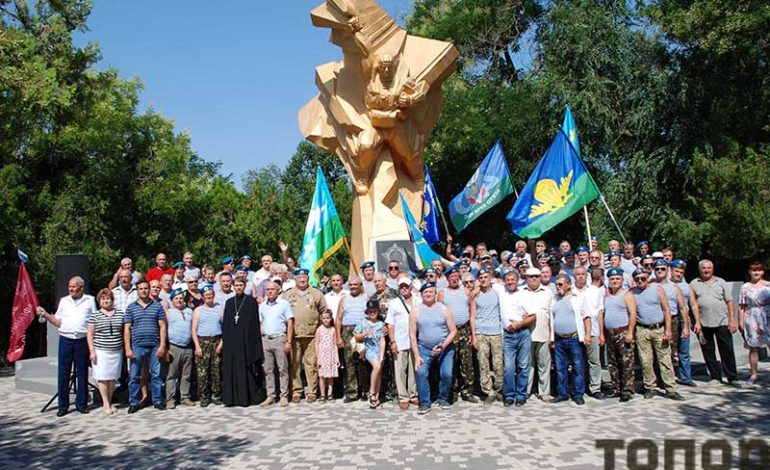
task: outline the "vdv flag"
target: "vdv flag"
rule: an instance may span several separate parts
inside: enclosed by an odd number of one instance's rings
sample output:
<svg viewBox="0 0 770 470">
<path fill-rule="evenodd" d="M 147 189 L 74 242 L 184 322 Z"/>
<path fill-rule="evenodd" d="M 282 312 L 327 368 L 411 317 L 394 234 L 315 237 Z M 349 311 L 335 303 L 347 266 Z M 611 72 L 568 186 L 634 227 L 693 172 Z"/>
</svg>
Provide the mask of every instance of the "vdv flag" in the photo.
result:
<svg viewBox="0 0 770 470">
<path fill-rule="evenodd" d="M 10 341 L 6 359 L 10 362 L 14 362 L 19 360 L 23 357 L 25 344 L 25 332 L 36 316 L 36 311 L 39 304 L 35 289 L 24 263 L 29 259 L 19 250 L 19 256 L 21 260 L 11 315 L 11 322 Z"/>
<path fill-rule="evenodd" d="M 523 238 L 537 238 L 599 196 L 599 190 L 563 129 L 560 129 L 545 154 L 536 167 L 507 217 L 514 232 Z"/>
<path fill-rule="evenodd" d="M 577 130 L 571 111 L 568 105 L 566 109 L 562 128 L 565 134 L 570 142 L 573 146 L 579 158 L 581 154 Z"/>
<path fill-rule="evenodd" d="M 458 232 L 462 230 L 487 210 L 497 204 L 514 191 L 511 181 L 508 166 L 499 140 L 489 152 L 464 189 L 462 193 L 458 194 L 449 204 L 448 211 L 452 222 Z"/>
<path fill-rule="evenodd" d="M 428 244 L 432 245 L 439 241 L 440 237 L 437 218 L 438 199 L 436 193 L 428 167 L 425 165 L 425 175 L 424 198 L 422 213 L 422 232 Z"/>
<path fill-rule="evenodd" d="M 405 220 L 411 241 L 416 247 L 418 257 L 417 261 L 420 265 L 419 268 L 424 269 L 429 266 L 434 259 L 440 259 L 440 256 L 434 252 L 432 250 L 424 238 L 421 230 L 417 225 L 413 216 L 402 194 L 400 192 L 399 195 L 402 205 Z"/>
<path fill-rule="evenodd" d="M 328 258 L 332 256 L 343 244 L 345 239 L 345 233 L 340 219 L 335 207 L 324 176 L 319 166 L 317 170 L 316 186 L 304 235 L 302 253 L 300 257 L 300 267 L 310 270 L 310 280 L 313 287 L 318 284 L 317 272 Z"/>
</svg>

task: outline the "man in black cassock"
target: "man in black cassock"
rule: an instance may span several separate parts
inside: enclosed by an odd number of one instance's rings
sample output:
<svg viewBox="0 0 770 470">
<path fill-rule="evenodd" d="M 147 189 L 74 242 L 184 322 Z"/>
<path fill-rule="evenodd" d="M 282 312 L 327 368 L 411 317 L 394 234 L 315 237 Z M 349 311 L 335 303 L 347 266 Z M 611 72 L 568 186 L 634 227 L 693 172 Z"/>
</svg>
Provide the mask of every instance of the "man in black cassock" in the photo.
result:
<svg viewBox="0 0 770 470">
<path fill-rule="evenodd" d="M 222 378 L 223 382 L 222 391 L 222 401 L 225 406 L 248 406 L 261 403 L 266 397 L 262 367 L 263 355 L 258 307 L 255 297 L 245 294 L 245 281 L 237 278 L 234 282 L 235 296 L 226 301 L 224 310 L 222 328 Z"/>
</svg>

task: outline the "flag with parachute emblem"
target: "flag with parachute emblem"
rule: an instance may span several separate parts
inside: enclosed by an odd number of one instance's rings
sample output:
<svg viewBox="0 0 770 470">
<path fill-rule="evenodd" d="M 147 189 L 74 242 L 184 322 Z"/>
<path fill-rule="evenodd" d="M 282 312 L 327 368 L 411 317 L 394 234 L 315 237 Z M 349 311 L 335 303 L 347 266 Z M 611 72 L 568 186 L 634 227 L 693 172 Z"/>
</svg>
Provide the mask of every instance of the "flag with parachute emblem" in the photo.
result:
<svg viewBox="0 0 770 470">
<path fill-rule="evenodd" d="M 452 222 L 459 233 L 487 210 L 497 204 L 514 191 L 510 178 L 510 172 L 499 140 L 489 152 L 464 189 L 462 193 L 458 194 L 448 205 L 448 211 Z"/>
<path fill-rule="evenodd" d="M 439 241 L 440 237 L 437 218 L 438 199 L 436 193 L 428 167 L 425 165 L 425 175 L 424 198 L 422 213 L 422 222 L 421 226 L 424 237 L 428 244 L 432 245 Z"/>
<path fill-rule="evenodd" d="M 316 186 L 304 235 L 302 253 L 300 257 L 300 267 L 310 270 L 310 282 L 315 287 L 318 283 L 317 272 L 328 258 L 332 256 L 345 242 L 345 233 L 340 219 L 335 207 L 324 176 L 319 166 L 317 168 Z"/>
<path fill-rule="evenodd" d="M 564 130 L 560 129 L 545 154 L 536 167 L 506 218 L 511 224 L 513 231 L 522 238 L 536 238 L 576 212 L 599 196 L 600 191 Z"/>
</svg>

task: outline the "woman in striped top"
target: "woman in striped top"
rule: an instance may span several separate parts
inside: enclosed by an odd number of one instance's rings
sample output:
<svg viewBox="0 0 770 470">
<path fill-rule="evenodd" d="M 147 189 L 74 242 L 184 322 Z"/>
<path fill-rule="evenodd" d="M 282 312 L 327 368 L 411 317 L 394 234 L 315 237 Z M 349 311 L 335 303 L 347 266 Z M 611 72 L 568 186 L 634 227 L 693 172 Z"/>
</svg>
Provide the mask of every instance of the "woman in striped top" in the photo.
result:
<svg viewBox="0 0 770 470">
<path fill-rule="evenodd" d="M 107 288 L 100 290 L 96 298 L 100 308 L 89 316 L 87 335 L 93 377 L 98 383 L 98 387 L 102 400 L 104 413 L 108 416 L 117 412 L 116 408 L 111 405 L 112 396 L 115 389 L 115 381 L 120 377 L 123 354 L 123 313 L 115 311 L 113 293 Z"/>
</svg>

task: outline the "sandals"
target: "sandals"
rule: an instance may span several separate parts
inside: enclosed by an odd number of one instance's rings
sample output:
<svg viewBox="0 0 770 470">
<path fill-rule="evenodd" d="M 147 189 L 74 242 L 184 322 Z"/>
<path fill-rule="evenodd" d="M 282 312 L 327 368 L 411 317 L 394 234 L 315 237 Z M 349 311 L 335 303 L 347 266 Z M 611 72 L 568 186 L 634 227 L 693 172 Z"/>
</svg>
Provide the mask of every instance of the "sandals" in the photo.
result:
<svg viewBox="0 0 770 470">
<path fill-rule="evenodd" d="M 380 407 L 381 403 L 375 394 L 369 394 L 369 407 L 372 409 L 376 409 Z"/>
</svg>

